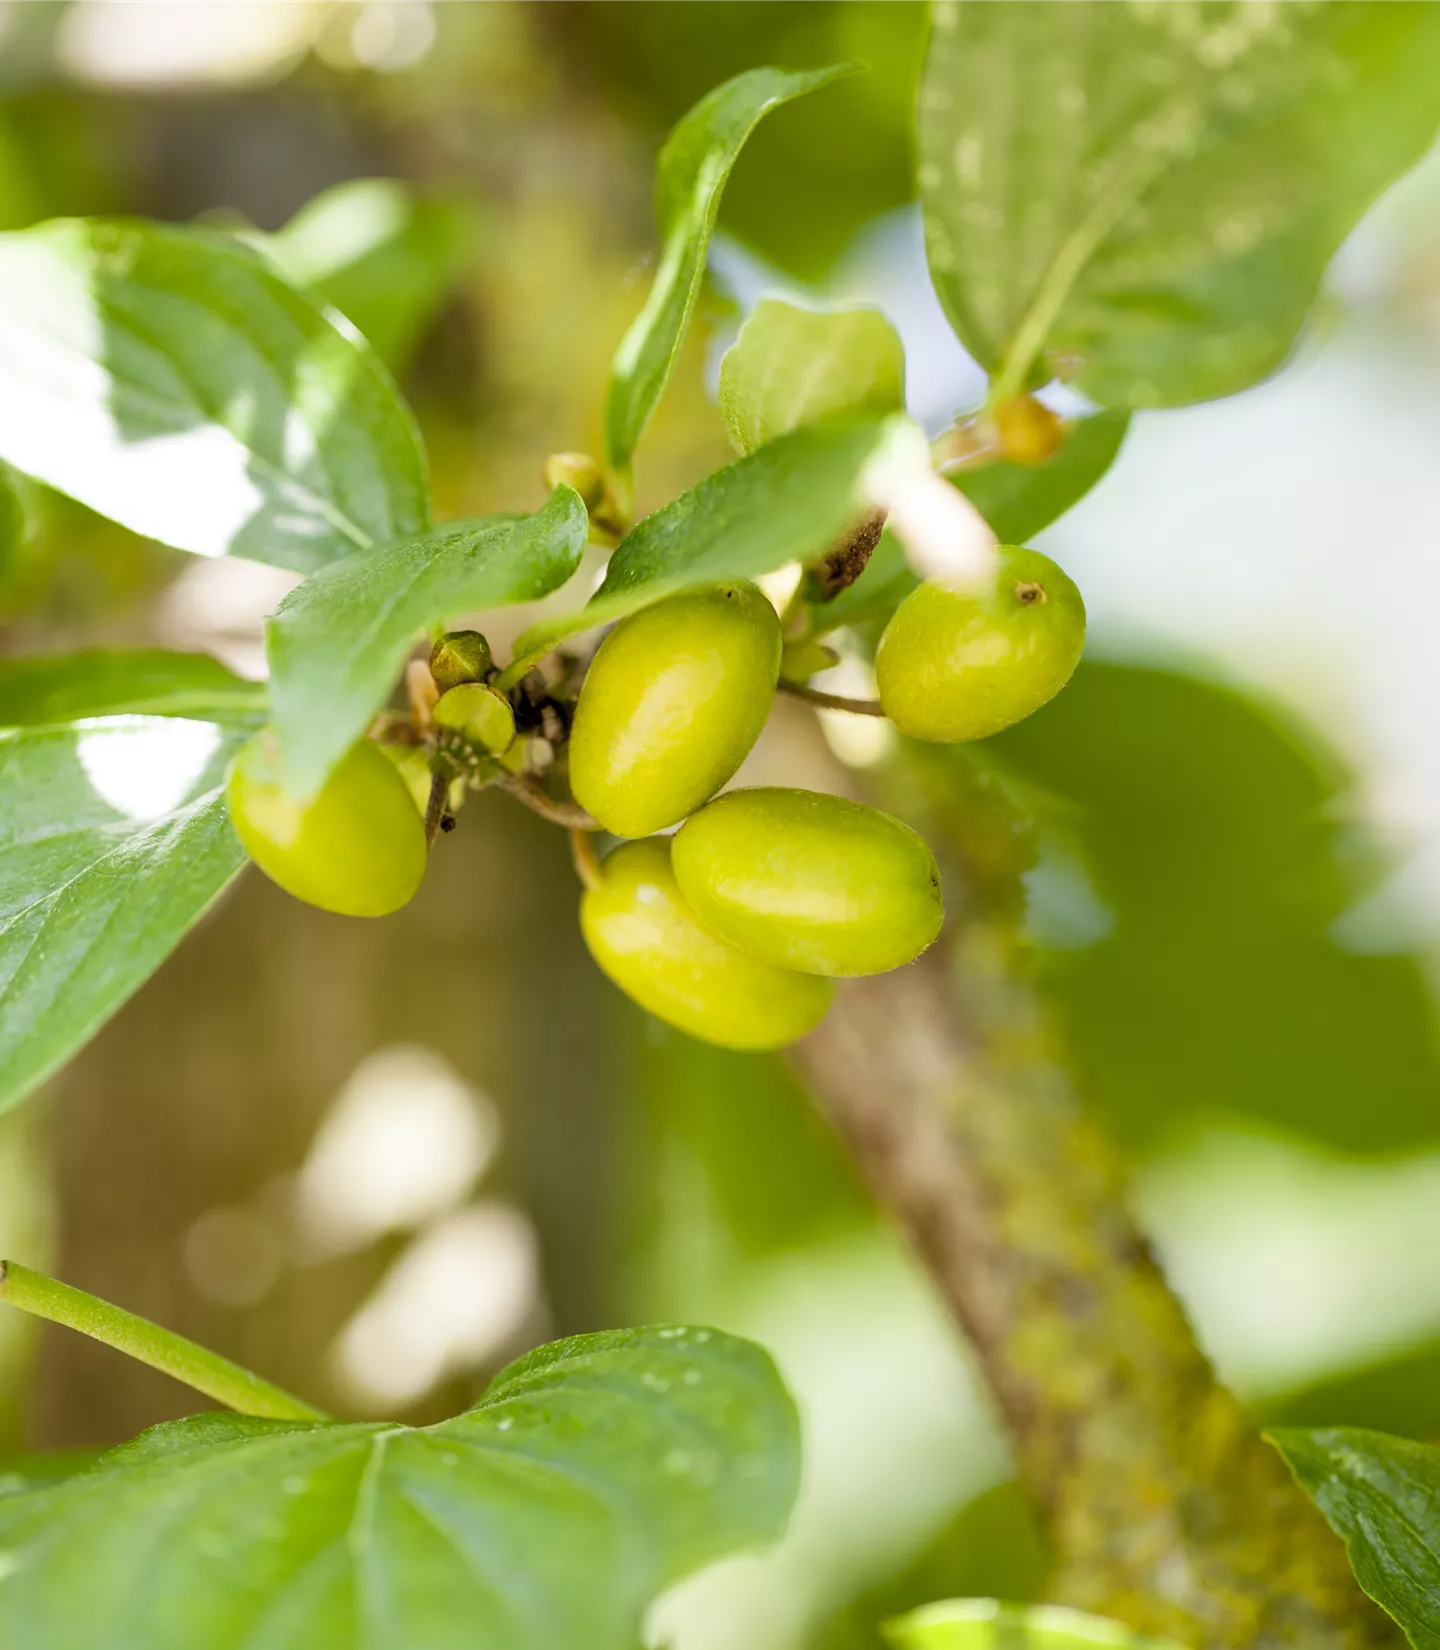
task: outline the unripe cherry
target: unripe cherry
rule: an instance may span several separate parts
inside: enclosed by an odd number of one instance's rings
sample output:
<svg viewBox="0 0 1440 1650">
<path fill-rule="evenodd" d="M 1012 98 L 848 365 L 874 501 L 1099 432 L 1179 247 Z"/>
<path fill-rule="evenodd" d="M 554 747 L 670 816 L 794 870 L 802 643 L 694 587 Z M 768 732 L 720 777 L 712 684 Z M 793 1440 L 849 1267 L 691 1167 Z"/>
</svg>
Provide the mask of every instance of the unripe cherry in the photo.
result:
<svg viewBox="0 0 1440 1650">
<path fill-rule="evenodd" d="M 913 960 L 938 936 L 944 914 L 938 869 L 926 843 L 911 827 L 879 810 L 822 793 L 786 788 L 758 788 L 728 792 L 691 817 L 673 840 L 673 865 L 678 884 L 703 927 L 760 960 L 813 974 L 845 976 L 881 973 Z"/>
<path fill-rule="evenodd" d="M 422 820 L 402 775 L 379 747 L 364 739 L 353 745 L 312 800 L 300 804 L 287 794 L 279 780 L 277 748 L 273 733 L 265 729 L 240 748 L 229 776 L 227 792 L 231 820 L 247 852 L 264 873 L 297 898 L 330 911 L 353 916 L 381 916 L 400 908 L 413 897 L 425 875 L 427 851 Z"/>
<path fill-rule="evenodd" d="M 830 1003 L 834 988 L 828 980 L 779 968 L 734 948 L 701 928 L 676 884 L 668 840 L 654 838 L 624 844 L 604 859 L 597 884 L 586 891 L 581 902 L 581 931 L 594 960 L 614 983 L 649 1013 L 697 1038 L 731 1048 L 755 1050 L 777 1048 L 798 1039 L 820 1022 Z"/>
<path fill-rule="evenodd" d="M 882 637 L 876 657 L 876 677 L 883 711 L 903 733 L 928 741 L 953 742 L 984 738 L 1024 719 L 1058 693 L 1076 668 L 1085 642 L 1085 608 L 1078 588 L 1052 560 L 1033 549 L 1002 547 L 996 581 L 984 594 L 960 594 L 927 582 L 914 591 L 897 608 Z"/>
<path fill-rule="evenodd" d="M 778 618 L 767 599 L 751 584 L 732 583 L 669 597 L 622 620 L 602 643 L 591 665 L 578 702 L 570 743 L 570 783 L 576 799 L 615 836 L 641 837 L 675 823 L 702 804 L 734 774 L 760 734 L 773 702 L 783 646 Z"/>
</svg>

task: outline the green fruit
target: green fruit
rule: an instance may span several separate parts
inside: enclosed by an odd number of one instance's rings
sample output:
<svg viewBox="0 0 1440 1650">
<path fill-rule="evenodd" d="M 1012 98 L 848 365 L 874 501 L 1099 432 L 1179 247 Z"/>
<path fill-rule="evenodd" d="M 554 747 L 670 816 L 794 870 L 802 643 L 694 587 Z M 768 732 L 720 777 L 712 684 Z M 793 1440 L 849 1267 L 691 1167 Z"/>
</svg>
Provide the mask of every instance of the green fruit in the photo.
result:
<svg viewBox="0 0 1440 1650">
<path fill-rule="evenodd" d="M 384 744 L 376 746 L 401 776 L 422 820 L 428 808 L 432 776 L 429 760 L 423 748 L 413 745 Z"/>
<path fill-rule="evenodd" d="M 1066 684 L 1080 658 L 1085 636 L 1085 608 L 1078 588 L 1052 560 L 1033 549 L 1003 547 L 997 581 L 986 595 L 963 595 L 929 583 L 912 592 L 894 613 L 881 640 L 875 664 L 880 700 L 886 714 L 902 732 L 924 740 L 950 742 L 980 739 L 1021 721 L 1053 697 Z"/>
<path fill-rule="evenodd" d="M 675 823 L 709 799 L 739 767 L 762 730 L 773 702 L 782 650 L 781 630 L 773 607 L 753 585 L 734 583 L 683 594 L 659 602 L 619 622 L 597 651 L 579 699 L 570 742 L 570 783 L 576 799 L 615 836 L 641 837 Z"/>
<path fill-rule="evenodd" d="M 312 800 L 298 804 L 279 784 L 276 741 L 267 729 L 248 741 L 237 754 L 227 785 L 231 819 L 244 847 L 262 871 L 295 897 L 333 912 L 355 916 L 382 916 L 406 904 L 417 891 L 425 872 L 427 852 L 422 821 L 402 774 L 380 748 L 364 739 L 353 745 Z"/>
<path fill-rule="evenodd" d="M 475 682 L 455 686 L 442 694 L 434 708 L 433 716 L 437 728 L 457 734 L 465 741 L 497 755 L 503 754 L 515 739 L 515 720 L 513 710 L 507 698 L 491 687 Z"/>
<path fill-rule="evenodd" d="M 492 658 L 487 639 L 476 630 L 446 632 L 433 646 L 429 663 L 432 676 L 441 692 L 464 683 L 481 681 L 492 667 Z"/>
<path fill-rule="evenodd" d="M 813 974 L 848 976 L 881 973 L 915 959 L 939 934 L 944 912 L 938 870 L 927 844 L 913 829 L 879 810 L 821 793 L 782 788 L 759 788 L 726 793 L 689 819 L 674 839 L 673 862 L 678 885 L 703 927 L 760 960 Z"/>
<path fill-rule="evenodd" d="M 624 844 L 603 861 L 598 884 L 585 892 L 581 904 L 581 930 L 594 959 L 611 980 L 652 1015 L 698 1038 L 727 1047 L 756 1050 L 780 1047 L 804 1035 L 822 1019 L 834 994 L 831 982 L 773 966 L 738 950 L 701 929 L 675 882 L 668 840 L 652 839 Z"/>
</svg>

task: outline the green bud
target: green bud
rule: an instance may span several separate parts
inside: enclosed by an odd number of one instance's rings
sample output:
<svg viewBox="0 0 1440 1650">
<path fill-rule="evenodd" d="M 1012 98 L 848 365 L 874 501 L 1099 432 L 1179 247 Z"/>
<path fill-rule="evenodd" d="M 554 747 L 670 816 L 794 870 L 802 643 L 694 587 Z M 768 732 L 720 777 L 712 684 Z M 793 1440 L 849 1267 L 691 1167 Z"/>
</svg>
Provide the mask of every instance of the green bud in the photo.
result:
<svg viewBox="0 0 1440 1650">
<path fill-rule="evenodd" d="M 820 1023 L 831 1001 L 834 986 L 827 980 L 773 966 L 729 945 L 700 926 L 675 882 L 668 841 L 658 837 L 621 845 L 602 862 L 598 883 L 583 894 L 580 925 L 587 945 L 598 965 L 621 990 L 654 1016 L 700 1039 L 736 1049 L 771 1049 L 792 1042 Z"/>
<path fill-rule="evenodd" d="M 834 977 L 885 972 L 915 959 L 939 934 L 943 910 L 938 870 L 926 842 L 908 825 L 876 809 L 822 793 L 786 788 L 756 788 L 725 793 L 689 819 L 673 841 L 673 867 L 681 891 L 704 928 L 752 956 L 781 967 Z"/>
<path fill-rule="evenodd" d="M 485 637 L 476 630 L 447 632 L 433 647 L 429 662 L 432 676 L 441 692 L 465 683 L 482 681 L 492 667 L 491 651 Z"/>
<path fill-rule="evenodd" d="M 442 694 L 434 709 L 433 716 L 437 728 L 457 735 L 468 743 L 499 756 L 509 749 L 515 738 L 515 721 L 512 707 L 505 696 L 487 685 L 471 682 L 454 687 Z"/>
<path fill-rule="evenodd" d="M 549 455 L 545 460 L 543 476 L 546 487 L 551 490 L 563 484 L 571 486 L 580 496 L 588 511 L 594 513 L 606 499 L 606 480 L 601 466 L 589 455 L 577 452 L 562 452 Z"/>
</svg>

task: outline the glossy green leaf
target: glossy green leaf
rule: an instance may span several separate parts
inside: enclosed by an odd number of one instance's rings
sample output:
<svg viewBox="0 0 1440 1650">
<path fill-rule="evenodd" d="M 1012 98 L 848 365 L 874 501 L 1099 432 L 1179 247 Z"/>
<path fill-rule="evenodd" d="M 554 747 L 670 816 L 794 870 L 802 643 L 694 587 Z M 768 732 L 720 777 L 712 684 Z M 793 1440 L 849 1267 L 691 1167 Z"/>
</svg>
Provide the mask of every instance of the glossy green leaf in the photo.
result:
<svg viewBox="0 0 1440 1650">
<path fill-rule="evenodd" d="M 297 796 L 313 795 L 389 693 L 420 629 L 468 611 L 539 598 L 562 585 L 576 569 L 589 532 L 585 506 L 574 489 L 562 485 L 540 511 L 525 517 L 487 517 L 445 526 L 327 567 L 289 594 L 267 627 L 271 696 L 286 782 Z"/>
<path fill-rule="evenodd" d="M 1415 1650 L 1440 1650 L 1440 1450 L 1388 1434 L 1352 1428 L 1282 1429 L 1272 1438 L 1297 1479 L 1345 1543 L 1354 1573 L 1363 1590 L 1399 1622 Z"/>
<path fill-rule="evenodd" d="M 474 254 L 480 229 L 474 206 L 458 198 L 418 195 L 397 179 L 350 179 L 317 195 L 275 235 L 262 238 L 262 247 L 289 280 L 318 292 L 350 320 L 393 371 L 407 364 L 424 332 Z"/>
<path fill-rule="evenodd" d="M 746 320 L 735 343 L 721 361 L 718 402 L 734 448 L 743 455 L 792 430 L 838 415 L 875 416 L 904 409 L 904 349 L 892 325 L 876 310 L 863 308 L 826 312 L 809 311 L 776 299 L 761 299 Z"/>
<path fill-rule="evenodd" d="M 793 72 L 767 67 L 750 70 L 714 88 L 674 127 L 659 156 L 655 200 L 662 245 L 655 280 L 645 305 L 619 345 L 612 364 L 605 413 L 606 459 L 617 471 L 628 471 L 633 452 L 660 398 L 679 351 L 703 278 L 709 245 L 725 184 L 747 138 L 761 119 L 773 109 L 850 71 L 842 65 L 813 71 Z"/>
<path fill-rule="evenodd" d="M 230 827 L 221 789 L 225 768 L 235 748 L 257 723 L 228 712 L 211 716 L 120 716 L 0 732 L 0 1109 L 21 1097 L 74 1053 L 163 961 L 245 861 Z"/>
<path fill-rule="evenodd" d="M 1122 5 L 1103 0 L 995 5 L 945 0 L 937 6 L 919 107 L 920 172 L 931 270 L 941 299 L 965 347 L 998 378 L 999 394 L 1062 372 L 1100 404 L 1133 407 L 1179 405 L 1236 392 L 1278 367 L 1293 344 L 1331 257 L 1370 201 L 1427 151 L 1440 121 L 1440 10 L 1433 4 Z"/>
<path fill-rule="evenodd" d="M 345 555 L 420 532 L 429 521 L 425 460 L 413 420 L 381 364 L 355 333 L 284 282 L 261 257 L 226 236 L 135 221 L 61 220 L 0 237 L 0 457 L 137 532 L 203 555 L 233 554 L 307 572 Z"/>
<path fill-rule="evenodd" d="M 0 660 L 0 727 L 36 726 L 108 715 L 203 716 L 220 713 L 263 712 L 267 700 L 264 686 L 238 678 L 209 655 L 152 649 L 107 650 Z"/>
<path fill-rule="evenodd" d="M 643 1610 L 660 1590 L 715 1557 L 770 1542 L 782 1532 L 798 1485 L 798 1418 L 769 1358 L 755 1345 L 708 1329 L 643 1329 L 580 1337 L 540 1348 L 501 1373 L 470 1412 L 435 1426 L 299 1424 L 211 1414 L 162 1425 L 105 1458 L 97 1469 L 47 1490 L 0 1499 L 0 1642 L 49 1650 L 475 1650 L 634 1650 Z"/>
<path fill-rule="evenodd" d="M 1057 1606 L 1011 1604 L 992 1599 L 966 1599 L 933 1603 L 885 1625 L 885 1635 L 897 1650 L 1180 1650 L 1174 1643 L 1136 1635 L 1121 1623 Z"/>
<path fill-rule="evenodd" d="M 1128 427 L 1128 412 L 1106 411 L 1068 425 L 1065 442 L 1043 463 L 1029 465 L 997 460 L 950 472 L 947 478 L 975 504 L 1002 543 L 1023 545 L 1066 513 L 1098 483 L 1116 459 Z M 860 578 L 816 611 L 817 624 L 825 630 L 887 616 L 919 583 L 898 540 L 887 529 Z"/>
<path fill-rule="evenodd" d="M 727 579 L 752 578 L 819 555 L 853 522 L 862 507 L 858 485 L 867 463 L 901 432 L 912 434 L 907 419 L 893 417 L 881 420 L 843 420 L 796 431 L 717 472 L 638 524 L 616 550 L 600 590 L 588 605 L 567 616 L 535 625 L 518 639 L 509 679 L 571 634 L 610 622 L 676 591 Z"/>
</svg>

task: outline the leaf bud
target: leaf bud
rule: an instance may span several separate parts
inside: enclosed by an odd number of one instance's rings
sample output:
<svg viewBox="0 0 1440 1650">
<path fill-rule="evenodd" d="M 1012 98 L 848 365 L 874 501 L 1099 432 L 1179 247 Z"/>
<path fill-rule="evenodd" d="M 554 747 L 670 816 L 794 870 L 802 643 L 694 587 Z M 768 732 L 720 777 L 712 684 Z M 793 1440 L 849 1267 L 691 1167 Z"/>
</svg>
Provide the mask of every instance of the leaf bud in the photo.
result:
<svg viewBox="0 0 1440 1650">
<path fill-rule="evenodd" d="M 482 681 L 491 668 L 493 663 L 489 646 L 484 636 L 476 630 L 446 632 L 434 645 L 429 660 L 431 674 L 442 693 L 462 684 Z"/>
</svg>

